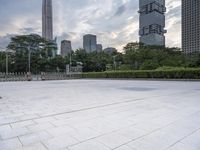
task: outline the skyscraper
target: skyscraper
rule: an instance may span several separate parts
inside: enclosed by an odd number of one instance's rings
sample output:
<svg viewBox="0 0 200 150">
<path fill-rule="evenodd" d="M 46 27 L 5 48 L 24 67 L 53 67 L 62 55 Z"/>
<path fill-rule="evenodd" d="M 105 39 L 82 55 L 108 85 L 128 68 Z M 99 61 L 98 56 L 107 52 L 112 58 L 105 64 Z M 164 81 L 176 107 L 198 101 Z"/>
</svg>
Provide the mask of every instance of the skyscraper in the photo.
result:
<svg viewBox="0 0 200 150">
<path fill-rule="evenodd" d="M 117 53 L 117 49 L 113 47 L 107 47 L 109 48 L 105 48 L 104 51 L 106 53 L 112 55 L 113 53 Z"/>
<path fill-rule="evenodd" d="M 92 52 L 97 51 L 97 39 L 96 35 L 88 34 L 86 35 L 84 35 L 83 38 L 83 47 L 86 51 L 88 53 Z"/>
<path fill-rule="evenodd" d="M 97 44 L 97 52 L 102 52 L 103 48 L 102 44 Z"/>
<path fill-rule="evenodd" d="M 52 4 L 52 0 L 43 0 L 42 11 L 42 35 L 45 39 L 49 40 L 53 40 L 53 15 Z"/>
<path fill-rule="evenodd" d="M 193 53 L 200 52 L 200 1 L 198 0 L 182 0 L 182 48 L 184 53 L 189 54 Z"/>
<path fill-rule="evenodd" d="M 71 53 L 72 50 L 71 41 L 65 40 L 64 39 L 61 43 L 61 56 L 64 57 Z"/>
<path fill-rule="evenodd" d="M 139 11 L 140 15 L 139 34 L 140 38 L 140 42 L 144 43 L 146 45 L 155 45 L 164 46 L 165 44 L 165 38 L 164 34 L 166 33 L 165 26 L 165 15 L 166 9 L 165 4 L 165 0 L 139 0 L 139 5 L 140 9 Z"/>
</svg>

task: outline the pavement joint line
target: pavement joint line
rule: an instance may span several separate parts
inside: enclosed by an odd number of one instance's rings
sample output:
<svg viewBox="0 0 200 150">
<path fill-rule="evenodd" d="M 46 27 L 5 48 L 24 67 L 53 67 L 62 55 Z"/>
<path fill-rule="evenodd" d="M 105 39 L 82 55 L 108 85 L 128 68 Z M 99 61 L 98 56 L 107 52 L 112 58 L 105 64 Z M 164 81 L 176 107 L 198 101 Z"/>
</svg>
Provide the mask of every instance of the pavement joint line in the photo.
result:
<svg viewBox="0 0 200 150">
<path fill-rule="evenodd" d="M 171 125 L 171 124 L 175 124 L 173 123 L 177 122 L 177 120 L 175 121 L 170 123 L 166 125 L 152 131 L 144 135 L 140 136 L 137 138 L 130 140 L 128 141 L 130 142 L 127 142 L 115 148 L 114 148 L 110 150 L 114 150 L 121 147 L 122 146 L 124 146 L 131 142 L 135 141 L 139 139 L 149 135 L 162 129 Z M 120 128 L 116 130 L 114 130 L 111 132 L 105 133 L 95 137 L 88 139 L 72 145 L 71 145 L 67 147 L 72 147 L 78 144 L 79 144 L 92 140 L 102 136 L 117 132 L 119 130 L 124 128 Z M 134 124 L 128 126 L 126 127 L 130 127 L 136 125 L 138 125 L 136 124 L 138 123 Z M 100 142 L 98 143 L 100 143 L 107 147 L 106 145 Z M 92 128 L 95 132 L 97 130 L 95 130 Z"/>
<path fill-rule="evenodd" d="M 98 136 L 92 138 L 86 139 L 88 140 L 79 141 L 79 143 L 73 144 L 68 146 L 67 148 L 75 146 L 75 145 L 83 143 L 88 141 L 93 140 L 99 137 L 113 133 L 119 132 L 117 131 L 125 128 L 124 127 L 122 128 L 116 129 L 110 132 L 104 133 Z M 137 123 L 135 123 L 126 127 L 131 127 L 132 126 L 137 125 Z M 87 127 L 90 129 L 96 132 L 98 132 L 96 130 L 90 127 Z M 108 148 L 110 147 L 108 147 L 102 143 L 101 142 L 97 142 L 100 143 L 107 147 Z M 75 138 L 72 136 L 71 136 L 71 137 Z"/>
<path fill-rule="evenodd" d="M 92 110 L 93 109 L 106 107 L 110 106 L 115 105 L 126 103 L 128 103 L 140 101 L 145 100 L 145 98 L 140 98 L 142 99 L 127 100 L 128 101 L 118 102 L 113 103 L 102 105 L 92 107 L 86 108 L 75 110 L 70 111 L 66 112 L 65 112 L 54 114 L 43 116 L 33 118 L 21 120 L 20 121 L 16 121 L 7 123 L 0 124 L 0 126 L 8 125 L 10 124 L 22 122 L 26 121 L 30 121 L 31 120 L 45 118 L 50 117 L 57 116 L 65 114 L 75 113 L 76 112 L 80 112 L 88 110 Z"/>
<path fill-rule="evenodd" d="M 93 140 L 102 136 L 108 135 L 109 134 L 114 133 L 121 129 L 123 129 L 124 128 L 120 128 L 120 129 L 114 130 L 110 132 L 102 134 L 98 136 L 92 138 L 86 139 L 88 140 L 79 141 L 79 143 L 73 144 L 68 146 L 67 148 L 72 147 L 79 144 L 92 140 Z M 97 142 L 101 144 L 102 144 L 108 148 L 111 149 L 109 147 L 98 141 Z M 95 131 L 97 130 L 92 129 Z M 134 125 L 136 125 L 135 123 Z M 132 125 L 131 124 L 131 126 L 132 126 Z M 129 126 L 128 125 L 128 127 L 129 127 Z M 74 138 L 74 137 L 73 136 L 73 138 Z"/>
<path fill-rule="evenodd" d="M 49 150 L 47 146 L 41 141 L 39 142 L 44 146 L 46 150 Z"/>
<path fill-rule="evenodd" d="M 167 127 L 173 124 L 179 120 L 182 120 L 180 119 L 177 120 L 172 122 L 166 125 L 152 131 L 146 134 L 134 139 L 119 146 L 111 150 L 114 150 L 121 147 L 126 145 L 129 144 L 129 143 L 137 140 L 144 137 L 156 132 L 161 130 L 162 129 Z M 173 146 L 177 143 L 178 143 L 187 137 L 191 135 L 199 130 L 200 130 L 200 128 L 198 128 L 198 129 L 194 131 L 188 135 L 181 139 L 177 142 L 173 144 L 173 145 L 168 147 L 168 148 L 162 150 L 166 150 Z"/>
<path fill-rule="evenodd" d="M 165 149 L 162 150 L 167 150 L 172 147 L 178 143 L 183 143 L 181 141 L 192 135 L 200 130 L 200 128 L 197 129 L 189 134 L 185 136 L 176 142 L 171 145 Z"/>
<path fill-rule="evenodd" d="M 23 145 L 18 135 L 17 138 L 23 148 Z M 13 139 L 14 139 L 14 138 L 13 137 Z"/>
<path fill-rule="evenodd" d="M 103 105 L 96 106 L 87 108 L 85 108 L 77 110 L 73 110 L 71 111 L 65 112 L 54 114 L 43 116 L 39 116 L 38 114 L 38 117 L 26 119 L 12 122 L 0 124 L 0 126 L 2 126 L 10 124 L 22 122 L 26 121 L 30 121 L 31 120 L 44 118 L 51 117 L 59 116 L 60 115 L 73 113 L 78 112 L 89 110 L 95 109 L 98 108 L 102 108 L 114 105 L 120 105 L 118 104 L 128 103 L 140 101 L 144 101 L 144 100 L 149 98 L 150 97 L 146 97 L 138 99 L 124 101 L 112 103 Z M 169 95 L 163 95 L 161 96 L 154 96 L 150 98 L 152 98 L 168 96 Z M 182 94 L 186 92 L 180 92 L 179 94 Z M 172 93 L 170 95 L 176 94 L 178 93 Z M 189 94 L 191 94 L 190 92 Z"/>
</svg>

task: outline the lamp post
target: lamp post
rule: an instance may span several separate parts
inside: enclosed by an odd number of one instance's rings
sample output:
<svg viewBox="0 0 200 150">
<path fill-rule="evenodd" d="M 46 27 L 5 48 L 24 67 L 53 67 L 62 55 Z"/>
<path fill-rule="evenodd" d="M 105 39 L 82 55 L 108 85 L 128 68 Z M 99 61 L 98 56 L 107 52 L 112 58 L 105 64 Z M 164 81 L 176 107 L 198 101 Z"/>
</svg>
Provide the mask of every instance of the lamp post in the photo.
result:
<svg viewBox="0 0 200 150">
<path fill-rule="evenodd" d="M 113 56 L 113 58 L 114 69 L 116 72 L 116 59 L 117 55 Z"/>
<path fill-rule="evenodd" d="M 14 53 L 12 50 L 8 49 L 5 50 L 6 58 L 6 75 L 8 75 L 9 69 L 8 61 L 10 60 L 8 60 L 9 58 L 8 54 L 10 53 Z"/>
<path fill-rule="evenodd" d="M 6 52 L 6 75 L 8 75 L 8 54 Z"/>
<path fill-rule="evenodd" d="M 69 69 L 70 79 L 71 77 L 71 70 L 72 58 L 71 59 L 72 55 L 71 53 L 73 52 L 70 50 L 70 62 Z"/>
<path fill-rule="evenodd" d="M 31 53 L 30 46 L 28 46 L 28 65 L 29 73 L 31 73 Z"/>
</svg>

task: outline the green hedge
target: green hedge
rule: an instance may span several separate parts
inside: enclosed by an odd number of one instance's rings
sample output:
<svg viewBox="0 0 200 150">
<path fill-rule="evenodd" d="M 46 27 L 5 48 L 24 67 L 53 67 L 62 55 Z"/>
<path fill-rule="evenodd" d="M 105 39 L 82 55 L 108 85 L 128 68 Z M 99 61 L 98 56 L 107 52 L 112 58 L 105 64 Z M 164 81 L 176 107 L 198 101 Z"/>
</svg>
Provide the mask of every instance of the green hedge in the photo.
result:
<svg viewBox="0 0 200 150">
<path fill-rule="evenodd" d="M 200 79 L 200 69 L 181 69 L 179 70 L 147 70 L 129 71 L 125 71 L 107 72 L 101 72 L 83 73 L 82 76 L 84 78 L 156 78 L 173 79 Z"/>
</svg>

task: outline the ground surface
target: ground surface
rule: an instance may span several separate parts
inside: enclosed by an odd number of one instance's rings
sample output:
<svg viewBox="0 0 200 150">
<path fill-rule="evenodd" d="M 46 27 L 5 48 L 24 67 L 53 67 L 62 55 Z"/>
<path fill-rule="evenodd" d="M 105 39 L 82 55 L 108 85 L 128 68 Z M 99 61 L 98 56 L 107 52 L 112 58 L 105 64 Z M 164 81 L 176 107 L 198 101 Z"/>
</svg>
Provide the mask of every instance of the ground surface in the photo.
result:
<svg viewBox="0 0 200 150">
<path fill-rule="evenodd" d="M 0 83 L 0 150 L 99 150 L 193 150 L 200 150 L 200 82 L 151 81 L 89 80 L 71 80 L 69 81 L 34 82 Z"/>
</svg>

